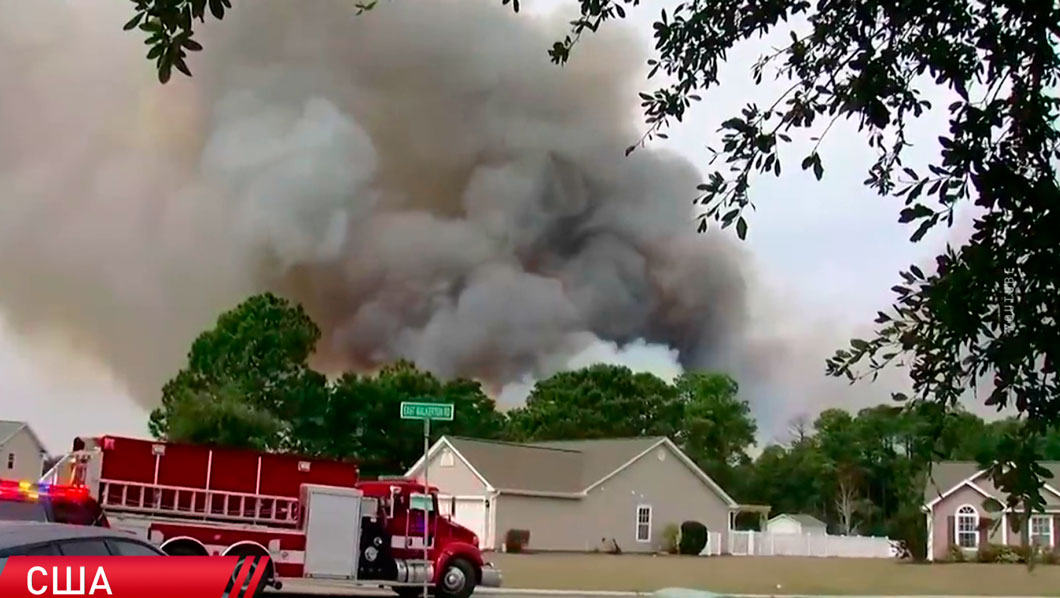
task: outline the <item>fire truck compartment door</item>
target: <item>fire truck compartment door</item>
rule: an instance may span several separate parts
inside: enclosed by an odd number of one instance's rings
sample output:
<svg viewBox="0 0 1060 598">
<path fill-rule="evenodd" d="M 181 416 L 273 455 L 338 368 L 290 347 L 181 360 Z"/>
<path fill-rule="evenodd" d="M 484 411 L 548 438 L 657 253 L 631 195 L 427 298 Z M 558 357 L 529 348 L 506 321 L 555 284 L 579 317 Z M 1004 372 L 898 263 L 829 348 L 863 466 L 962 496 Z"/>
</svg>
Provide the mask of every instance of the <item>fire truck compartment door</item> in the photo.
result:
<svg viewBox="0 0 1060 598">
<path fill-rule="evenodd" d="M 362 493 L 354 489 L 308 485 L 303 487 L 303 503 L 306 507 L 306 542 L 304 572 L 305 577 L 341 579 L 354 579 L 357 575 L 360 543 Z"/>
</svg>

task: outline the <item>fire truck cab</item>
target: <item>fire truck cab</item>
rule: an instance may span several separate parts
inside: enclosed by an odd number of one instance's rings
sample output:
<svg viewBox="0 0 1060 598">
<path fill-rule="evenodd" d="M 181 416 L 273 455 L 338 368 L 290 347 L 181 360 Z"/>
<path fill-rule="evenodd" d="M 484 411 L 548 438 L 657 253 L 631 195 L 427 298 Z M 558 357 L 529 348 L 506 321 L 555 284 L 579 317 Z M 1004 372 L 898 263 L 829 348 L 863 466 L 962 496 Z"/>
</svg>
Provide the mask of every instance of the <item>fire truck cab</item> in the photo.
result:
<svg viewBox="0 0 1060 598">
<path fill-rule="evenodd" d="M 271 562 L 267 576 L 274 587 L 281 587 L 284 579 L 307 578 L 360 586 L 389 587 L 402 596 L 418 595 L 425 587 L 439 598 L 468 598 L 477 586 L 501 586 L 501 572 L 483 559 L 476 534 L 439 513 L 437 489 L 406 478 L 360 481 L 356 464 L 290 455 L 107 436 L 75 440 L 73 449 L 40 482 L 84 487 L 105 512 L 111 527 L 131 530 L 171 555 L 268 555 Z"/>
</svg>

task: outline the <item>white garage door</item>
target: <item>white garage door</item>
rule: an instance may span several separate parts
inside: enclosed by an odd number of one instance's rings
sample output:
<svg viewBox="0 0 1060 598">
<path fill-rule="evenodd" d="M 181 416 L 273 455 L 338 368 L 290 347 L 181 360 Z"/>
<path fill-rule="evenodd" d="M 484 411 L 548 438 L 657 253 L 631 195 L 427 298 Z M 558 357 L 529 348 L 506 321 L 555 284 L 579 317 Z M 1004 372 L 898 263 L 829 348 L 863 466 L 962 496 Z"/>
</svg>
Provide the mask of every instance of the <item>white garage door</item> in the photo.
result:
<svg viewBox="0 0 1060 598">
<path fill-rule="evenodd" d="M 481 546 L 488 546 L 488 540 L 486 536 L 487 524 L 487 515 L 484 498 L 458 497 L 456 501 L 456 511 L 454 521 L 458 524 L 469 529 L 477 535 Z M 439 495 L 439 510 L 442 515 L 449 515 L 451 497 Z"/>
</svg>

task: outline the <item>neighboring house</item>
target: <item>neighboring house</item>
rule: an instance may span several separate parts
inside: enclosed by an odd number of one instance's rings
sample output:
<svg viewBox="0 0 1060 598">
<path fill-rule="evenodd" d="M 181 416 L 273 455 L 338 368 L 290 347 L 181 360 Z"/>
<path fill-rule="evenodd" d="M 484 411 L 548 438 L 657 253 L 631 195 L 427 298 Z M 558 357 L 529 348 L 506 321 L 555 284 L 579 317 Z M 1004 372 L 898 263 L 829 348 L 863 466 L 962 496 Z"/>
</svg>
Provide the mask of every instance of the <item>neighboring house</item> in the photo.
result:
<svg viewBox="0 0 1060 598">
<path fill-rule="evenodd" d="M 775 534 L 800 534 L 823 535 L 827 534 L 827 527 L 825 523 L 810 515 L 806 514 L 782 514 L 774 517 L 767 522 L 765 531 Z"/>
<path fill-rule="evenodd" d="M 453 519 L 477 533 L 484 549 L 501 549 L 508 530 L 529 530 L 529 550 L 581 551 L 593 550 L 613 540 L 623 552 L 651 552 L 661 549 L 663 528 L 694 519 L 718 534 L 724 547 L 739 505 L 666 437 L 548 442 L 521 444 L 444 436 L 429 449 L 429 481 L 444 496 L 452 496 L 457 508 Z M 423 463 L 422 457 L 405 475 L 422 479 Z"/>
<path fill-rule="evenodd" d="M 967 552 L 976 552 L 984 543 L 1021 546 L 1024 534 L 1029 533 L 1030 542 L 1048 549 L 1060 548 L 1060 491 L 1051 483 L 1046 484 L 1042 494 L 1046 504 L 1046 512 L 1033 514 L 1030 521 L 1024 524 L 1019 531 L 1012 531 L 1012 511 L 992 512 L 984 503 L 991 499 L 1004 503 L 1006 497 L 992 483 L 983 469 L 976 462 L 943 462 L 933 465 L 932 475 L 925 490 L 923 510 L 926 514 L 928 531 L 927 556 L 928 560 L 943 560 L 948 558 L 952 547 L 959 547 Z M 1053 473 L 1053 480 L 1060 480 L 1060 462 L 1041 462 L 1040 464 Z"/>
<path fill-rule="evenodd" d="M 36 482 L 42 475 L 46 452 L 42 443 L 29 426 L 23 422 L 0 420 L 0 478 Z"/>
</svg>

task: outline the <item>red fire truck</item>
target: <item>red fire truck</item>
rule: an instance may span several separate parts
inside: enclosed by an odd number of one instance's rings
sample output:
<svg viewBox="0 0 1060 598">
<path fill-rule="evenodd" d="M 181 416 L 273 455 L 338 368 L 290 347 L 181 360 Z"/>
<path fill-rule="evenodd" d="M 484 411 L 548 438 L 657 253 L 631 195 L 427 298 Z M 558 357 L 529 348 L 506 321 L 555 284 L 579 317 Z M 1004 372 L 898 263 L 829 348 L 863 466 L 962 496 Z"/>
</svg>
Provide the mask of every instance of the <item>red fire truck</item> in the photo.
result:
<svg viewBox="0 0 1060 598">
<path fill-rule="evenodd" d="M 111 527 L 129 529 L 158 545 L 169 555 L 268 555 L 274 568 L 266 573 L 273 587 L 280 588 L 284 578 L 319 578 L 366 586 L 391 587 L 401 596 L 419 595 L 425 583 L 438 598 L 468 598 L 476 586 L 501 586 L 500 571 L 483 559 L 476 534 L 452 521 L 453 504 L 447 517 L 439 514 L 437 489 L 409 479 L 360 480 L 356 464 L 290 455 L 107 436 L 75 440 L 73 450 L 42 478 L 41 483 L 84 486 L 105 512 Z"/>
</svg>

